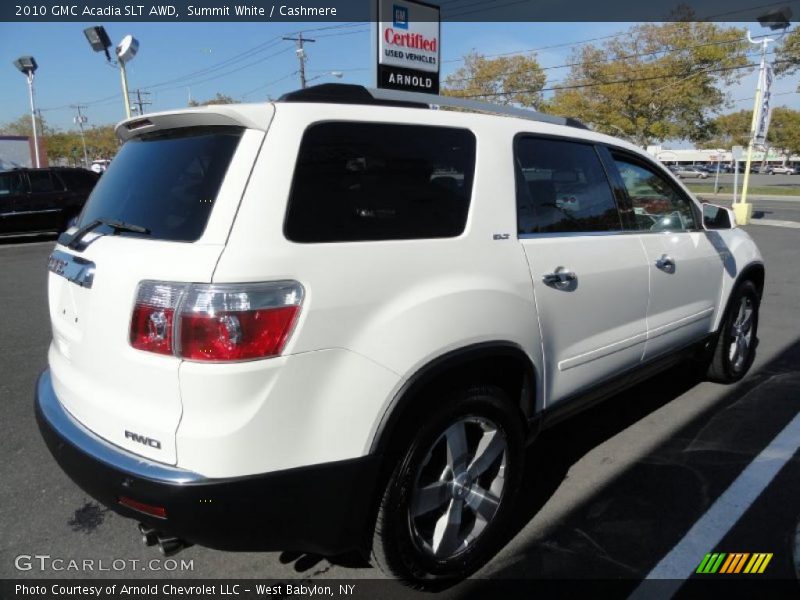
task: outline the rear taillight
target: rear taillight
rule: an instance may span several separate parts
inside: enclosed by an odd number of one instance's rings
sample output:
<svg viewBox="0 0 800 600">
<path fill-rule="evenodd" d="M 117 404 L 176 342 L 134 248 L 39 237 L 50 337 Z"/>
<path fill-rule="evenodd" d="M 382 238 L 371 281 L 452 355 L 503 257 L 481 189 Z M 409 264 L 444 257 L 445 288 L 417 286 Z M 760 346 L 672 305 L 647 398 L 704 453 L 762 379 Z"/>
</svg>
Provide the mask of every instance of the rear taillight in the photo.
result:
<svg viewBox="0 0 800 600">
<path fill-rule="evenodd" d="M 133 347 L 141 350 L 173 355 L 190 360 L 219 362 L 249 360 L 276 356 L 281 353 L 297 319 L 303 299 L 303 288 L 299 283 L 290 281 L 244 284 L 185 284 L 145 281 L 140 284 L 131 322 L 130 340 Z"/>
</svg>

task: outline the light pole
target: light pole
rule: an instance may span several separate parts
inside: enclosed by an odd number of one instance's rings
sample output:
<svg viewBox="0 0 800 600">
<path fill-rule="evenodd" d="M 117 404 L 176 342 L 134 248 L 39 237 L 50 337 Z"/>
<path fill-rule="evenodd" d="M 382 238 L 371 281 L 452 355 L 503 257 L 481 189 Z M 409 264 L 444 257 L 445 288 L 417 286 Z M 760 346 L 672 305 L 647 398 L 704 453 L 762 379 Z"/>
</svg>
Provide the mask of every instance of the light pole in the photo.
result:
<svg viewBox="0 0 800 600">
<path fill-rule="evenodd" d="M 18 70 L 26 75 L 28 86 L 32 125 L 35 157 L 35 164 L 36 168 L 40 168 L 40 158 L 38 138 L 38 133 L 36 119 L 36 113 L 33 84 L 35 71 L 37 70 L 38 66 L 35 60 L 32 56 L 22 56 L 13 63 Z"/>
<path fill-rule="evenodd" d="M 761 46 L 761 56 L 758 80 L 754 101 L 754 107 L 747 153 L 741 198 L 733 207 L 738 225 L 745 225 L 749 223 L 752 215 L 752 204 L 747 203 L 747 196 L 753 150 L 757 140 L 762 143 L 766 140 L 767 130 L 769 123 L 769 97 L 772 74 L 772 68 L 767 63 L 766 57 L 768 44 L 777 40 L 765 36 L 757 40 L 753 39 L 748 29 L 747 38 L 750 43 Z M 758 18 L 761 25 L 774 31 L 780 29 L 786 30 L 790 24 L 789 19 L 791 15 L 790 9 L 786 8 L 773 13 L 769 13 Z"/>
<path fill-rule="evenodd" d="M 331 72 L 326 72 L 305 80 L 306 84 L 311 82 L 317 79 L 327 76 L 331 76 L 340 79 L 343 77 L 343 72 L 339 71 L 329 71 Z"/>
<path fill-rule="evenodd" d="M 117 58 L 116 64 L 119 69 L 125 109 L 127 119 L 131 117 L 131 112 L 130 101 L 128 93 L 128 85 L 125 64 L 133 59 L 137 52 L 139 47 L 139 42 L 131 35 L 126 35 L 115 49 L 115 53 Z M 84 29 L 84 33 L 90 45 L 95 52 L 104 52 L 109 63 L 113 63 L 108 49 L 111 45 L 110 39 L 103 26 L 95 26 Z"/>
</svg>

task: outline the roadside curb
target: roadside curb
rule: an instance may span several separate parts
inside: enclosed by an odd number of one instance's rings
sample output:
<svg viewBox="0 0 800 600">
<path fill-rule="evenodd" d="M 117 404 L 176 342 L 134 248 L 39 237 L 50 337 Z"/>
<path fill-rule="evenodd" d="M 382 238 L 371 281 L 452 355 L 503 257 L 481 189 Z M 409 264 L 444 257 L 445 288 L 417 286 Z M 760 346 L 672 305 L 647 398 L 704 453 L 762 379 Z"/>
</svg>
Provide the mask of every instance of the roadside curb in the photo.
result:
<svg viewBox="0 0 800 600">
<path fill-rule="evenodd" d="M 711 201 L 712 200 L 733 200 L 733 194 L 725 193 L 716 194 L 705 192 L 692 192 L 697 198 Z M 778 195 L 755 194 L 751 196 L 747 195 L 750 198 L 770 200 L 800 201 L 800 195 Z M 738 195 L 739 199 L 742 196 Z"/>
</svg>

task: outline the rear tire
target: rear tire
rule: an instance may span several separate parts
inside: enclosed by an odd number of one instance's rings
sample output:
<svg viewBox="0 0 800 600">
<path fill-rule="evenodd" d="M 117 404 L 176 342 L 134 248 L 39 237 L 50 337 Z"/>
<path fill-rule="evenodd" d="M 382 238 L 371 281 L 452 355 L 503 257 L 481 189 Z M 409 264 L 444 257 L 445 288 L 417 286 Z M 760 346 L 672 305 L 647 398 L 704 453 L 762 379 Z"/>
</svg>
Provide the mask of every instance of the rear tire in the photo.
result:
<svg viewBox="0 0 800 600">
<path fill-rule="evenodd" d="M 503 539 L 522 474 L 524 455 L 524 434 L 521 416 L 502 390 L 493 386 L 478 386 L 456 392 L 405 437 L 400 462 L 391 475 L 380 502 L 372 544 L 372 561 L 384 572 L 415 588 L 442 589 L 470 575 L 492 557 Z"/>
<path fill-rule="evenodd" d="M 755 357 L 760 299 L 756 286 L 752 281 L 748 280 L 738 285 L 731 295 L 722 323 L 716 337 L 713 353 L 707 372 L 707 379 L 720 383 L 733 383 L 740 380 L 749 370 Z"/>
</svg>

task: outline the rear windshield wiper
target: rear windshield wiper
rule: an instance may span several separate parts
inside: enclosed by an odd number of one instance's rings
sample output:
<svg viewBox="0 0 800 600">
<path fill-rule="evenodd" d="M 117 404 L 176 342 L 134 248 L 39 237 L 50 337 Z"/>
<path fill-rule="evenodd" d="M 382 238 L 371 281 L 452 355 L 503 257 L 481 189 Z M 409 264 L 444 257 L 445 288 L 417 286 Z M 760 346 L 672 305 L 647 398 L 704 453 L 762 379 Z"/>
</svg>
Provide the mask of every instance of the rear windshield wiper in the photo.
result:
<svg viewBox="0 0 800 600">
<path fill-rule="evenodd" d="M 110 227 L 116 233 L 123 232 L 131 232 L 146 235 L 150 234 L 150 229 L 145 227 L 117 220 L 105 218 L 97 218 L 80 228 L 72 235 L 62 233 L 58 240 L 58 242 L 72 249 L 78 249 L 78 245 L 85 235 L 102 225 Z"/>
</svg>

